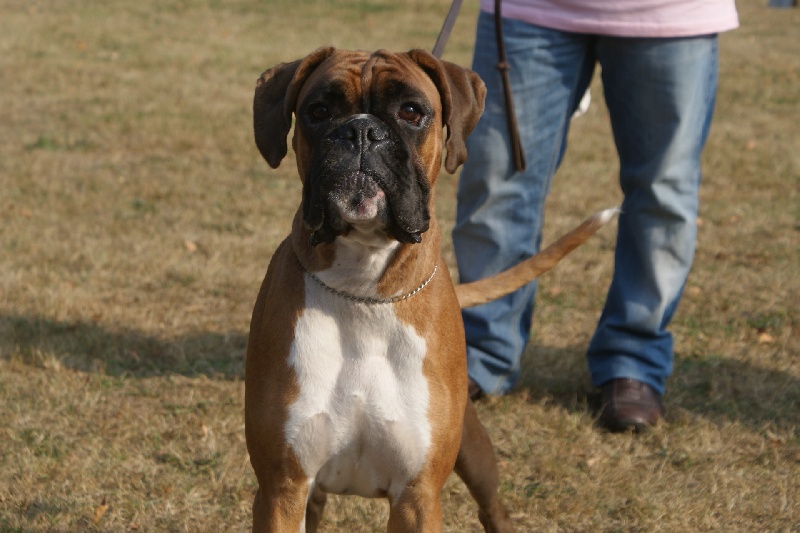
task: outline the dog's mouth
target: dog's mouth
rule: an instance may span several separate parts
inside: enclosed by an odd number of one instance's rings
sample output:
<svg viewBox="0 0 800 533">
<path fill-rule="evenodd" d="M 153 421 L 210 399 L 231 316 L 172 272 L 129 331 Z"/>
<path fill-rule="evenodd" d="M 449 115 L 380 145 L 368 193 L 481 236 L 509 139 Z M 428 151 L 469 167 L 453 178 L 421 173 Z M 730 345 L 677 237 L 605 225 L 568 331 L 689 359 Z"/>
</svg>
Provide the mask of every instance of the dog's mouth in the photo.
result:
<svg viewBox="0 0 800 533">
<path fill-rule="evenodd" d="M 386 209 L 386 196 L 384 191 L 372 177 L 366 173 L 359 170 L 344 176 L 331 191 L 330 198 L 331 204 L 343 221 L 352 224 L 362 224 L 376 221 L 382 222 L 385 217 Z"/>
</svg>

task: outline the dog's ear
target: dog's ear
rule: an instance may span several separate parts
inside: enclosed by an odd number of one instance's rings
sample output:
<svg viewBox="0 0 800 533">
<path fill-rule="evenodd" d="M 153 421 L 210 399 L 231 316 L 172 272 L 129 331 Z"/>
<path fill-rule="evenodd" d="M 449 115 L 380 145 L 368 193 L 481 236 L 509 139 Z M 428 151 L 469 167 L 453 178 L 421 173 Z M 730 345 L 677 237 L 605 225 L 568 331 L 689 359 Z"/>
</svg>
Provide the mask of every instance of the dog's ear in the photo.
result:
<svg viewBox="0 0 800 533">
<path fill-rule="evenodd" d="M 475 72 L 452 63 L 440 60 L 425 50 L 417 49 L 409 52 L 409 56 L 424 70 L 437 86 L 442 103 L 443 122 L 447 128 L 445 169 L 452 174 L 467 158 L 465 140 L 477 123 L 483 111 L 486 92 L 485 84 Z"/>
<path fill-rule="evenodd" d="M 300 89 L 312 71 L 334 53 L 334 47 L 319 48 L 307 57 L 290 63 L 282 63 L 265 71 L 257 80 L 253 104 L 253 122 L 256 145 L 264 158 L 272 168 L 277 168 L 287 153 L 287 137 L 292 125 L 292 115 Z"/>
</svg>

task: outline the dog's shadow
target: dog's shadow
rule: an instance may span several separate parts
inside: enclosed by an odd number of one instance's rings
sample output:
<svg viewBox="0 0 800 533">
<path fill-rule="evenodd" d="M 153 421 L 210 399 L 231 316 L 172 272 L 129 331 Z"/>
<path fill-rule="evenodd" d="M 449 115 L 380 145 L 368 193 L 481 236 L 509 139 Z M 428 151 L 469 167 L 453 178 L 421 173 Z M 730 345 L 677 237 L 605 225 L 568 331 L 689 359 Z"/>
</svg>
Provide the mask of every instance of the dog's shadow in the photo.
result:
<svg viewBox="0 0 800 533">
<path fill-rule="evenodd" d="M 800 426 L 800 380 L 789 373 L 755 366 L 749 363 L 719 356 L 704 358 L 688 358 L 678 354 L 675 359 L 673 374 L 668 380 L 665 401 L 668 422 L 679 424 L 698 416 L 715 424 L 738 422 L 755 431 L 761 431 L 769 425 L 788 428 Z M 595 417 L 601 408 L 602 400 L 599 390 L 592 387 L 587 369 L 583 346 L 560 348 L 533 346 L 526 351 L 522 364 L 523 370 L 517 390 L 524 391 L 532 402 L 548 402 L 572 412 L 588 413 Z"/>
</svg>

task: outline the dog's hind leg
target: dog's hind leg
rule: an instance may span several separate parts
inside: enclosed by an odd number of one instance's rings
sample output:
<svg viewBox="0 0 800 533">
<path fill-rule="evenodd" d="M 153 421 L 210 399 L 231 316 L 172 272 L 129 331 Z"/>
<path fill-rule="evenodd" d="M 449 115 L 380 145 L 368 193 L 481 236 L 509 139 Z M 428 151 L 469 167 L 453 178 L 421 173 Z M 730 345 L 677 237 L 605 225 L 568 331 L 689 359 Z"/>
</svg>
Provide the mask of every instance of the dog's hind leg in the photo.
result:
<svg viewBox="0 0 800 533">
<path fill-rule="evenodd" d="M 306 510 L 306 519 L 305 523 L 306 527 L 306 533 L 314 533 L 316 532 L 322 517 L 325 505 L 327 500 L 327 496 L 316 484 L 312 482 L 312 486 L 308 498 Z"/>
<path fill-rule="evenodd" d="M 479 506 L 479 519 L 487 533 L 509 533 L 515 531 L 509 516 L 498 494 L 499 476 L 496 459 L 491 441 L 485 429 L 478 418 L 475 408 L 471 400 L 467 400 L 460 447 L 455 467 L 455 471 L 464 482 Z"/>
</svg>

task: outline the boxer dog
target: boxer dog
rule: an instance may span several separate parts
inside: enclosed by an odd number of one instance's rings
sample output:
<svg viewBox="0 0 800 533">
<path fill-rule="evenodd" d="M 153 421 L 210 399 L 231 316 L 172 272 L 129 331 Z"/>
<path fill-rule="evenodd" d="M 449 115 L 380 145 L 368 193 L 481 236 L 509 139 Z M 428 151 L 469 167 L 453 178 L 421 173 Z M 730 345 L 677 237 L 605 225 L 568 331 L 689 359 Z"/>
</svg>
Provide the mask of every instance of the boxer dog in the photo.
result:
<svg viewBox="0 0 800 533">
<path fill-rule="evenodd" d="M 267 162 L 275 169 L 287 154 L 287 138 L 294 118 L 293 146 L 302 187 L 302 199 L 290 233 L 273 255 L 255 305 L 248 341 L 245 382 L 246 443 L 259 486 L 253 506 L 253 531 L 283 532 L 316 531 L 328 493 L 387 498 L 390 504 L 388 532 L 434 532 L 442 529 L 441 489 L 453 469 L 462 478 L 479 506 L 479 518 L 487 532 L 508 532 L 514 529 L 498 494 L 498 471 L 491 442 L 467 396 L 465 343 L 460 308 L 491 300 L 522 286 L 581 242 L 609 218 L 608 214 L 572 232 L 554 247 L 492 282 L 468 284 L 457 294 L 440 253 L 442 233 L 434 215 L 433 190 L 446 148 L 445 169 L 452 174 L 467 158 L 464 141 L 482 114 L 485 88 L 477 74 L 418 49 L 405 53 L 350 51 L 322 48 L 302 59 L 270 68 L 258 78 L 253 107 L 256 145 Z"/>
</svg>

